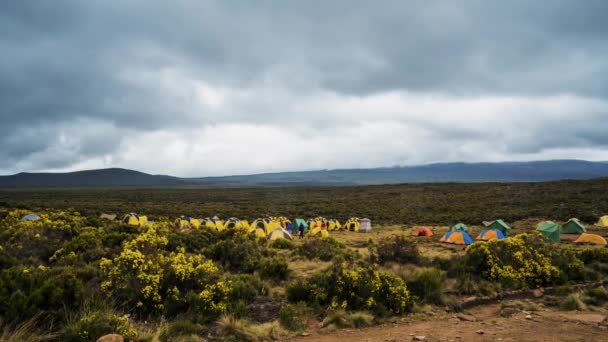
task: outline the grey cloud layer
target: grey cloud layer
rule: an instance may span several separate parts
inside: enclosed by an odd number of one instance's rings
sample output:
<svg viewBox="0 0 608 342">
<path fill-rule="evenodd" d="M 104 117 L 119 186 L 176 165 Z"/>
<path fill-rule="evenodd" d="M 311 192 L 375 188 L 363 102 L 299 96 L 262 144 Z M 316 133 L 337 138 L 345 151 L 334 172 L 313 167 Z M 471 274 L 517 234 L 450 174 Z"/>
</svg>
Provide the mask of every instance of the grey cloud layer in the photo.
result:
<svg viewBox="0 0 608 342">
<path fill-rule="evenodd" d="M 498 120 L 501 126 L 518 130 L 494 147 L 506 154 L 538 153 L 548 148 L 568 146 L 605 149 L 608 93 L 608 2 L 602 0 L 534 2 L 521 0 L 505 2 L 473 1 L 385 1 L 377 4 L 367 1 L 171 1 L 31 1 L 7 0 L 0 7 L 0 171 L 58 169 L 74 167 L 88 160 L 126 160 L 120 153 L 139 141 L 132 136 L 157 132 L 183 132 L 169 135 L 179 140 L 184 131 L 235 125 L 267 125 L 293 131 L 296 138 L 309 139 L 315 134 L 373 125 L 376 120 L 397 123 L 407 130 L 422 129 L 432 136 L 444 136 L 463 146 L 484 137 L 468 112 L 479 109 L 474 99 L 514 98 L 516 103 L 525 103 L 525 108 L 511 108 L 503 114 L 514 119 Z M 535 99 L 545 102 L 565 96 L 574 98 L 567 107 L 535 106 Z M 493 123 L 503 109 L 492 107 L 476 115 Z M 416 162 L 426 158 L 407 160 L 409 154 L 395 152 L 383 161 Z M 436 108 L 416 107 L 429 96 L 447 104 Z M 431 117 L 441 118 L 458 115 L 466 125 L 445 125 L 445 120 L 427 120 Z M 452 114 L 448 106 L 462 99 L 471 103 Z M 195 134 L 186 141 L 195 145 L 207 140 Z M 396 103 L 383 101 L 385 95 L 403 99 Z M 367 105 L 363 111 L 347 103 Z M 543 134 L 550 127 L 556 135 Z M 345 146 L 333 153 L 345 153 Z M 225 142 L 237 152 L 239 147 Z M 299 169 L 297 165 L 281 167 Z"/>
</svg>

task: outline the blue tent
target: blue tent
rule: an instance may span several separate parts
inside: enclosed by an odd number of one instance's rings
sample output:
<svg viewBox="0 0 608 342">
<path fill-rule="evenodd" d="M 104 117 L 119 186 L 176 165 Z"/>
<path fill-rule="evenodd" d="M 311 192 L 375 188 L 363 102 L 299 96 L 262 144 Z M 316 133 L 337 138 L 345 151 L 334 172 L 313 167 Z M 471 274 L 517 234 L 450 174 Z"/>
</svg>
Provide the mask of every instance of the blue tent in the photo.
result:
<svg viewBox="0 0 608 342">
<path fill-rule="evenodd" d="M 495 239 L 502 240 L 505 238 L 505 237 L 502 231 L 498 229 L 487 229 L 483 231 L 482 231 L 480 235 L 475 239 L 477 240 L 481 240 L 486 241 Z"/>
<path fill-rule="evenodd" d="M 34 220 L 38 220 L 40 217 L 36 214 L 30 214 L 23 216 L 21 219 L 22 222 Z"/>
<path fill-rule="evenodd" d="M 462 231 L 449 231 L 438 241 L 442 242 L 461 245 L 469 245 L 473 243 L 473 241 L 469 235 L 466 232 Z"/>
</svg>

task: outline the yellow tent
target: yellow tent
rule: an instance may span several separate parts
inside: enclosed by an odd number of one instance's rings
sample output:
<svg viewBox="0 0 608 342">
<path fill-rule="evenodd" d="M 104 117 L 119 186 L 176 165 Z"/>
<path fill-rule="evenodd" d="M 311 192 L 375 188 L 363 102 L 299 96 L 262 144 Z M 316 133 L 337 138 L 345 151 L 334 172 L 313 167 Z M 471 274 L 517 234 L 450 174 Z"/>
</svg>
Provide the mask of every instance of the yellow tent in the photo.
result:
<svg viewBox="0 0 608 342">
<path fill-rule="evenodd" d="M 317 226 L 317 227 L 310 229 L 308 233 L 309 236 L 316 236 L 327 237 L 329 236 L 329 232 L 325 229 L 321 229 L 321 227 Z"/>
<path fill-rule="evenodd" d="M 283 228 L 277 228 L 266 237 L 270 240 L 284 239 L 289 240 L 293 240 L 292 236 L 288 231 Z"/>
<path fill-rule="evenodd" d="M 122 222 L 129 225 L 134 226 L 144 226 L 147 222 L 148 221 L 146 216 L 140 216 L 134 213 L 130 213 L 122 217 Z"/>
<path fill-rule="evenodd" d="M 328 221 L 327 228 L 330 231 L 338 230 L 341 229 L 341 225 L 339 221 L 336 219 L 331 219 Z"/>
<path fill-rule="evenodd" d="M 354 217 L 352 218 L 351 218 L 344 224 L 343 229 L 346 230 L 357 232 L 360 230 L 360 222 L 359 218 Z"/>
<path fill-rule="evenodd" d="M 261 237 L 266 237 L 270 232 L 274 230 L 272 226 L 272 223 L 267 220 L 261 218 L 257 218 L 259 219 L 254 220 L 249 227 L 250 232 L 256 234 L 256 236 Z M 278 227 L 273 227 L 276 228 Z"/>
<path fill-rule="evenodd" d="M 600 218 L 597 224 L 597 226 L 604 227 L 608 227 L 608 216 L 604 216 Z"/>
<path fill-rule="evenodd" d="M 195 228 L 200 228 L 202 222 L 198 219 L 193 218 L 186 216 L 179 216 L 181 217 L 177 218 L 175 222 L 177 227 L 185 227 L 189 226 Z"/>
<path fill-rule="evenodd" d="M 230 218 L 223 223 L 223 228 L 226 229 L 249 229 L 249 225 L 248 225 L 247 221 L 236 219 L 238 218 Z"/>
<path fill-rule="evenodd" d="M 606 239 L 601 236 L 596 234 L 583 233 L 578 237 L 579 238 L 573 242 L 578 243 L 585 243 L 602 245 L 606 245 L 608 244 L 606 240 Z"/>
</svg>

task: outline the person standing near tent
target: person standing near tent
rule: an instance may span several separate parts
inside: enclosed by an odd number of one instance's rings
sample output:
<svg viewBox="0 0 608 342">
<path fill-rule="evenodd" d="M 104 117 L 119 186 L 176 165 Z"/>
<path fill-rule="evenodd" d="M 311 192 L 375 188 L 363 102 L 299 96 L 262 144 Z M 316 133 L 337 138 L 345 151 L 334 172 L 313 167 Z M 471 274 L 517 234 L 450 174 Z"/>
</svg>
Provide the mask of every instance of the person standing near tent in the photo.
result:
<svg viewBox="0 0 608 342">
<path fill-rule="evenodd" d="M 299 232 L 299 238 L 302 239 L 303 239 L 304 235 L 304 231 L 305 229 L 303 224 L 301 222 L 298 226 Z"/>
</svg>

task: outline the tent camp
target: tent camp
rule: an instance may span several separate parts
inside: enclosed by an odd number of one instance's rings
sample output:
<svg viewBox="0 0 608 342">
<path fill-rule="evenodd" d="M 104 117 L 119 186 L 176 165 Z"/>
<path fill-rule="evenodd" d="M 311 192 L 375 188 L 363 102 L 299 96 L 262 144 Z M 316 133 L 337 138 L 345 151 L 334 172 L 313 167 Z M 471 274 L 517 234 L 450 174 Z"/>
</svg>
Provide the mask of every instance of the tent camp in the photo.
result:
<svg viewBox="0 0 608 342">
<path fill-rule="evenodd" d="M 567 234 L 581 234 L 586 232 L 586 230 L 584 226 L 578 219 L 574 218 L 571 218 L 562 228 L 562 233 Z"/>
<path fill-rule="evenodd" d="M 433 235 L 432 231 L 427 227 L 419 226 L 414 228 L 412 232 L 412 235 L 418 237 L 429 237 Z"/>
<path fill-rule="evenodd" d="M 603 227 L 608 227 L 608 216 L 604 216 L 600 218 L 597 224 L 598 226 Z"/>
<path fill-rule="evenodd" d="M 505 238 L 505 237 L 502 231 L 498 229 L 487 229 L 482 231 L 480 235 L 475 239 L 478 241 L 501 240 Z"/>
<path fill-rule="evenodd" d="M 473 243 L 473 241 L 469 235 L 464 231 L 448 231 L 439 241 L 441 242 L 454 244 L 461 245 L 469 245 Z"/>
<path fill-rule="evenodd" d="M 487 225 L 487 229 L 493 229 L 500 230 L 505 237 L 510 235 L 510 231 L 511 229 L 502 219 L 498 219 L 496 220 L 491 222 Z"/>
<path fill-rule="evenodd" d="M 554 222 L 550 221 L 545 221 L 540 223 L 539 223 L 537 227 L 537 231 L 540 231 L 543 235 L 546 241 L 551 242 L 561 242 L 560 233 L 561 228 L 560 225 Z"/>
<path fill-rule="evenodd" d="M 457 223 L 456 225 L 452 226 L 449 230 L 450 232 L 459 231 L 463 231 L 468 233 L 470 232 L 470 228 L 466 225 L 463 223 Z"/>
<path fill-rule="evenodd" d="M 21 218 L 21 222 L 37 220 L 41 218 L 36 214 L 29 214 L 27 215 L 26 215 Z"/>
<path fill-rule="evenodd" d="M 284 239 L 289 240 L 293 240 L 292 236 L 288 231 L 281 227 L 277 228 L 266 237 L 270 240 Z"/>
<path fill-rule="evenodd" d="M 576 243 L 587 244 L 591 244 L 606 245 L 608 244 L 606 240 L 606 239 L 601 236 L 596 234 L 582 233 L 577 240 L 573 241 Z"/>
</svg>

